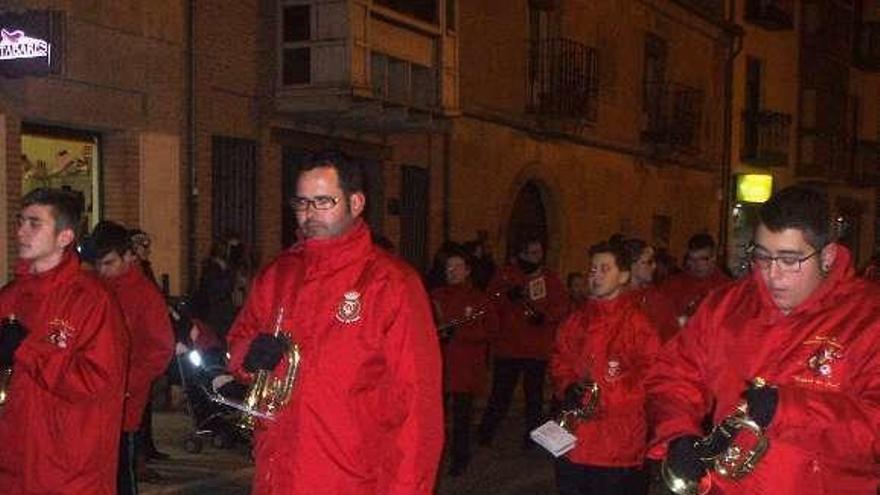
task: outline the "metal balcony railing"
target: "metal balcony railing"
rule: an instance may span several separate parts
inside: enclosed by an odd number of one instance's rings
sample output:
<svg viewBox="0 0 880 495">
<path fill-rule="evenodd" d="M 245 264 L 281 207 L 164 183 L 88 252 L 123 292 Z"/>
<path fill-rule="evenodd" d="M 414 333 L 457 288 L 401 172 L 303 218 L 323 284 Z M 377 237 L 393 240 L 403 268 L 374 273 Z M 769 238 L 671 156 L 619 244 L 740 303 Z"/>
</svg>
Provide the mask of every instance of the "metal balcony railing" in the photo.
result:
<svg viewBox="0 0 880 495">
<path fill-rule="evenodd" d="M 704 94 L 702 90 L 679 83 L 646 83 L 644 96 L 645 100 L 644 105 L 645 118 L 643 130 L 641 135 L 642 141 L 661 146 L 667 146 L 680 151 L 698 152 L 700 150 L 699 133 L 702 117 L 702 111 L 704 103 Z"/>
<path fill-rule="evenodd" d="M 743 121 L 743 140 L 741 152 L 741 161 L 748 163 L 771 166 L 785 166 L 788 162 L 792 118 L 790 114 L 761 110 L 747 110 L 742 113 Z"/>
<path fill-rule="evenodd" d="M 599 76 L 598 59 L 595 49 L 578 42 L 564 38 L 548 38 L 531 43 L 529 49 L 529 99 L 528 110 L 543 118 L 575 119 L 588 122 L 596 122 L 598 115 L 598 94 Z"/>
<path fill-rule="evenodd" d="M 793 4 L 792 0 L 747 0 L 744 14 L 746 21 L 769 30 L 779 31 L 780 30 L 790 30 L 794 28 L 793 17 Z"/>
</svg>

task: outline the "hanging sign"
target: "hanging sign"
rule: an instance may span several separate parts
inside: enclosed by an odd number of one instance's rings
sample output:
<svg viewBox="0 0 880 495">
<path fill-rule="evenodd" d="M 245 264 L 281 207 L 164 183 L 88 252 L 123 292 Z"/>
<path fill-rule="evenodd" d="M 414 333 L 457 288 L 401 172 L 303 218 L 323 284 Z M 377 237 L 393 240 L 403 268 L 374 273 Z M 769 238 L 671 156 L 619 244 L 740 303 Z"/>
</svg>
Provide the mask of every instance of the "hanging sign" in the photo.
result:
<svg viewBox="0 0 880 495">
<path fill-rule="evenodd" d="M 0 75 L 15 77 L 28 76 L 41 76 L 60 73 L 60 64 L 62 33 L 62 17 L 59 11 L 25 11 L 24 12 L 0 13 Z"/>
</svg>

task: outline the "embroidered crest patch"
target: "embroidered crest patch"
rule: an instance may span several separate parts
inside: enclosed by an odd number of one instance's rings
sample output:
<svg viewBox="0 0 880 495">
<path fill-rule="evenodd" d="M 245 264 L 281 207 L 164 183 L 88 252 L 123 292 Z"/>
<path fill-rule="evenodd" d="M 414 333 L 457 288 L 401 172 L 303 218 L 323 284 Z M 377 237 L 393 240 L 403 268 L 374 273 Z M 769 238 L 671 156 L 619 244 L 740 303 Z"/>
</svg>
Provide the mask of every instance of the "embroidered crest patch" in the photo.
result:
<svg viewBox="0 0 880 495">
<path fill-rule="evenodd" d="M 799 383 L 829 389 L 836 389 L 840 387 L 841 380 L 845 375 L 845 347 L 833 337 L 823 336 L 815 336 L 805 341 L 803 345 L 810 347 L 810 353 L 804 362 L 805 373 L 796 374 L 793 378 Z"/>
<path fill-rule="evenodd" d="M 49 322 L 49 332 L 47 336 L 48 342 L 62 349 L 69 347 L 69 342 L 75 333 L 75 329 L 67 321 L 57 318 Z"/>
<path fill-rule="evenodd" d="M 609 382 L 615 380 L 620 377 L 621 371 L 620 362 L 615 359 L 609 359 L 607 364 L 607 368 L 606 377 Z"/>
<path fill-rule="evenodd" d="M 837 342 L 829 341 L 822 346 L 808 359 L 807 366 L 816 376 L 827 378 L 832 378 L 834 369 L 834 363 L 843 357 L 842 350 Z"/>
<path fill-rule="evenodd" d="M 345 293 L 343 297 L 343 301 L 339 304 L 336 315 L 337 320 L 346 324 L 358 321 L 361 317 L 361 303 L 360 299 L 361 295 L 359 292 L 353 290 Z"/>
</svg>

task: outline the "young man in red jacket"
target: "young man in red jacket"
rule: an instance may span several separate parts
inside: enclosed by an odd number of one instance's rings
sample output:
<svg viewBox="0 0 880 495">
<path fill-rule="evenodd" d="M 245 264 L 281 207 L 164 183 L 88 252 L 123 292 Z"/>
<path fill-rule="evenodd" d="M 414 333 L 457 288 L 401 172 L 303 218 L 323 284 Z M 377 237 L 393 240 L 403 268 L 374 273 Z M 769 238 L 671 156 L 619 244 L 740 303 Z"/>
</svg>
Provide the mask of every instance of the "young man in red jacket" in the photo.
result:
<svg viewBox="0 0 880 495">
<path fill-rule="evenodd" d="M 287 365 L 277 366 L 288 347 L 284 339 L 272 335 L 276 321 L 298 348 L 301 357 L 288 403 L 278 410 L 274 420 L 260 421 L 256 430 L 254 495 L 425 495 L 432 494 L 443 441 L 441 362 L 439 345 L 428 299 L 417 272 L 372 242 L 370 232 L 361 217 L 365 207 L 364 178 L 360 165 L 337 152 L 308 156 L 299 169 L 295 196 L 290 199 L 303 240 L 285 252 L 258 274 L 246 302 L 228 335 L 231 357 L 230 370 L 245 377 L 258 370 L 275 370 L 282 375 Z"/>
<path fill-rule="evenodd" d="M 570 303 L 563 284 L 555 273 L 544 266 L 544 249 L 542 240 L 533 238 L 524 240 L 519 246 L 516 263 L 500 268 L 490 283 L 488 292 L 497 296 L 497 309 L 499 317 L 499 330 L 491 346 L 493 361 L 492 390 L 478 430 L 478 442 L 483 445 L 490 444 L 500 423 L 507 414 L 515 388 L 521 376 L 526 403 L 525 426 L 522 447 L 528 449 L 534 445 L 528 434 L 539 425 L 543 412 L 543 388 L 546 370 L 557 327 L 568 313 Z"/>
<path fill-rule="evenodd" d="M 591 265 L 589 275 L 590 299 L 560 326 L 550 367 L 557 398 L 561 398 L 563 412 L 583 407 L 589 400 L 584 393 L 586 383 L 597 383 L 600 397 L 592 417 L 575 423 L 572 429 L 577 441 L 575 448 L 558 460 L 556 465 L 557 485 L 560 495 L 637 495 L 646 491 L 647 485 L 643 465 L 647 442 L 647 422 L 644 409 L 645 393 L 643 384 L 646 373 L 660 346 L 658 334 L 631 293 L 626 293 L 625 288 L 630 276 L 630 263 L 622 246 L 604 242 L 590 248 Z"/>
<path fill-rule="evenodd" d="M 736 481 L 710 473 L 714 494 L 762 495 L 767 494 L 829 495 L 834 494 L 875 494 L 880 482 L 880 434 L 880 352 L 880 294 L 875 286 L 856 277 L 848 250 L 830 237 L 830 206 L 824 193 L 798 185 L 779 191 L 761 207 L 751 253 L 751 275 L 709 295 L 679 335 L 665 347 L 648 379 L 649 408 L 653 429 L 651 457 L 666 458 L 667 472 L 692 483 L 708 474 L 696 439 L 702 434 L 701 421 L 709 413 L 717 425 L 742 402 L 749 416 L 764 429 L 770 447 L 753 472 Z M 759 376 L 768 384 L 760 389 L 747 384 Z M 748 448 L 749 434 L 742 442 Z"/>
<path fill-rule="evenodd" d="M 660 289 L 670 302 L 681 327 L 694 312 L 704 297 L 712 290 L 730 282 L 730 278 L 716 266 L 716 247 L 714 239 L 708 234 L 703 233 L 694 235 L 689 240 L 684 271 L 672 276 L 661 285 Z"/>
<path fill-rule="evenodd" d="M 452 432 L 450 476 L 462 475 L 470 461 L 470 438 L 471 422 L 475 398 L 484 393 L 488 372 L 487 355 L 490 338 L 497 332 L 497 316 L 490 300 L 483 291 L 475 287 L 471 279 L 471 258 L 463 251 L 451 251 L 446 258 L 446 286 L 432 290 L 431 296 L 443 343 L 445 392 L 450 397 L 453 417 Z"/>
<path fill-rule="evenodd" d="M 166 303 L 156 286 L 142 271 L 132 250 L 129 231 L 121 225 L 111 222 L 103 222 L 93 235 L 96 256 L 95 269 L 120 304 L 129 334 L 130 346 L 119 465 L 118 490 L 119 495 L 135 495 L 137 491 L 135 468 L 136 458 L 145 456 L 137 434 L 150 394 L 153 381 L 163 374 L 172 355 L 174 340 Z"/>
<path fill-rule="evenodd" d="M 82 207 L 82 199 L 69 191 L 53 189 L 35 189 L 23 198 L 23 208 L 18 217 L 17 243 L 19 260 L 14 280 L 0 290 L 0 316 L 17 318 L 25 331 L 0 330 L 0 367 L 13 367 L 9 396 L 0 414 L 0 494 L 13 495 L 58 493 L 68 495 L 112 495 L 116 493 L 116 466 L 125 380 L 126 338 L 122 314 L 112 296 L 92 274 L 82 271 L 74 248 Z"/>
</svg>

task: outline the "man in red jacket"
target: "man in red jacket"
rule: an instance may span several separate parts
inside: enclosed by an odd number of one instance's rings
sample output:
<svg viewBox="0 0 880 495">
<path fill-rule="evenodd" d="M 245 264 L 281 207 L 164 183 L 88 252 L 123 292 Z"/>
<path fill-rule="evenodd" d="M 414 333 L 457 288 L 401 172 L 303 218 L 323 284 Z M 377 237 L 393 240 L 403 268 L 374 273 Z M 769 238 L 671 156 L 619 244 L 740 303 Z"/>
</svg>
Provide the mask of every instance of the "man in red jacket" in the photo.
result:
<svg viewBox="0 0 880 495">
<path fill-rule="evenodd" d="M 128 363 L 126 392 L 120 449 L 118 488 L 119 495 L 136 495 L 137 489 L 135 470 L 135 458 L 144 456 L 142 444 L 137 437 L 144 411 L 149 400 L 152 382 L 164 373 L 173 351 L 174 340 L 165 300 L 155 285 L 138 266 L 138 260 L 132 251 L 129 231 L 121 225 L 111 222 L 105 222 L 93 234 L 96 256 L 95 268 L 121 306 L 130 338 L 130 352 Z"/>
<path fill-rule="evenodd" d="M 474 399 L 483 393 L 488 372 L 487 355 L 489 340 L 497 331 L 497 316 L 490 300 L 483 291 L 475 287 L 471 279 L 472 259 L 463 251 L 449 251 L 446 261 L 446 286 L 432 290 L 431 296 L 444 345 L 443 350 L 444 357 L 445 391 L 450 397 L 453 417 L 452 432 L 450 476 L 462 475 L 470 461 L 470 434 Z"/>
<path fill-rule="evenodd" d="M 716 262 L 715 242 L 709 234 L 702 233 L 693 236 L 689 239 L 684 271 L 672 276 L 663 283 L 660 289 L 670 302 L 677 318 L 682 326 L 693 313 L 704 297 L 712 290 L 730 281 L 730 278 L 717 267 Z"/>
<path fill-rule="evenodd" d="M 0 290 L 0 314 L 5 318 L 14 316 L 25 330 L 0 330 L 0 367 L 13 367 L 8 400 L 0 413 L 0 493 L 7 495 L 43 494 L 88 495 L 111 495 L 116 493 L 116 467 L 125 377 L 126 340 L 123 320 L 117 304 L 98 279 L 82 270 L 73 248 L 82 209 L 82 200 L 67 190 L 37 189 L 23 197 L 23 208 L 18 217 L 17 243 L 19 259 L 14 280 Z"/>
<path fill-rule="evenodd" d="M 532 238 L 521 242 L 516 263 L 501 268 L 490 283 L 488 293 L 498 295 L 499 332 L 492 343 L 493 367 L 493 385 L 479 429 L 479 442 L 484 445 L 490 444 L 500 423 L 507 414 L 516 385 L 522 374 L 526 408 L 525 428 L 523 436 L 523 448 L 529 448 L 533 445 L 528 433 L 540 424 L 543 406 L 543 387 L 546 369 L 558 324 L 563 320 L 569 310 L 569 301 L 563 284 L 555 273 L 544 267 L 544 250 L 542 241 Z"/>
<path fill-rule="evenodd" d="M 779 494 L 875 494 L 880 480 L 880 434 L 880 352 L 880 292 L 871 284 L 855 277 L 849 252 L 831 238 L 829 204 L 825 194 L 799 185 L 779 191 L 760 208 L 760 221 L 754 233 L 751 276 L 710 294 L 681 333 L 665 347 L 648 379 L 649 409 L 654 432 L 651 457 L 666 458 L 667 471 L 684 480 L 696 481 L 708 472 L 694 439 L 703 434 L 700 423 L 709 412 L 717 425 L 742 401 L 749 416 L 762 427 L 769 440 L 769 449 L 754 471 L 737 482 L 712 473 L 713 493 L 750 495 Z M 768 385 L 759 389 L 746 384 L 760 376 Z"/>
<path fill-rule="evenodd" d="M 625 290 L 630 274 L 630 261 L 622 245 L 603 242 L 590 248 L 591 266 L 589 274 L 590 299 L 560 326 L 551 363 L 551 374 L 557 397 L 562 398 L 562 409 L 568 411 L 583 407 L 590 399 L 583 394 L 586 383 L 596 383 L 599 389 L 599 399 L 592 417 L 575 423 L 571 428 L 578 440 L 574 449 L 558 460 L 556 465 L 557 485 L 560 495 L 636 495 L 645 493 L 647 486 L 643 467 L 648 428 L 644 409 L 645 391 L 643 386 L 646 373 L 660 346 L 658 334 L 641 309 L 638 300 Z"/>
<path fill-rule="evenodd" d="M 283 339 L 272 335 L 276 320 L 299 350 L 301 356 L 289 400 L 276 414 L 275 419 L 258 422 L 255 451 L 256 466 L 253 495 L 425 495 L 432 494 L 443 441 L 441 362 L 439 345 L 428 299 L 417 273 L 400 260 L 372 243 L 369 229 L 361 218 L 365 204 L 363 173 L 359 165 L 337 152 L 308 156 L 298 172 L 296 194 L 290 201 L 304 240 L 283 253 L 257 276 L 246 302 L 229 333 L 230 370 L 245 377 L 258 370 L 275 370 L 282 375 L 288 365 L 277 365 L 289 347 Z"/>
</svg>

